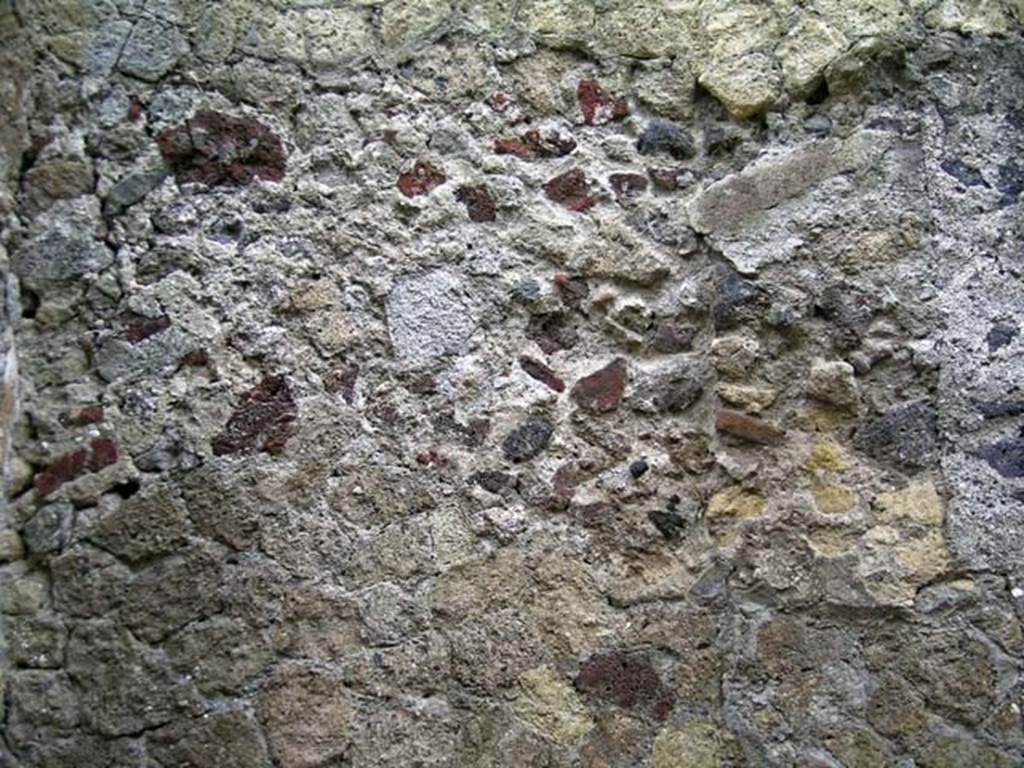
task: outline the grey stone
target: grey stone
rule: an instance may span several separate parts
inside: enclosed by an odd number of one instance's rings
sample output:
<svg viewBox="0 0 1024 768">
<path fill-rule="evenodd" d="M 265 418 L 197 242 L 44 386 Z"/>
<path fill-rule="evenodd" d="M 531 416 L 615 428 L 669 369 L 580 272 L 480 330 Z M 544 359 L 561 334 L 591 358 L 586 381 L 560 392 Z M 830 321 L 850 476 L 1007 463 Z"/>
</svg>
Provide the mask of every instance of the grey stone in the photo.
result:
<svg viewBox="0 0 1024 768">
<path fill-rule="evenodd" d="M 188 42 L 176 26 L 155 19 L 143 17 L 133 27 L 117 61 L 118 70 L 128 75 L 147 81 L 157 81 L 169 72 L 188 50 Z"/>
<path fill-rule="evenodd" d="M 915 401 L 894 406 L 882 413 L 866 420 L 855 436 L 855 446 L 873 458 L 907 469 L 919 469 L 931 463 L 937 458 L 936 453 L 938 445 L 937 414 L 932 404 L 926 401 Z"/>
<path fill-rule="evenodd" d="M 554 432 L 554 425 L 544 417 L 535 414 L 529 416 L 524 422 L 509 433 L 502 442 L 502 450 L 507 459 L 517 463 L 529 460 L 540 454 L 548 445 Z"/>
<path fill-rule="evenodd" d="M 388 328 L 395 353 L 399 360 L 412 368 L 424 367 L 452 354 L 463 352 L 476 327 L 476 310 L 469 298 L 463 281 L 456 273 L 441 269 L 400 280 L 391 292 L 387 302 Z"/>
</svg>

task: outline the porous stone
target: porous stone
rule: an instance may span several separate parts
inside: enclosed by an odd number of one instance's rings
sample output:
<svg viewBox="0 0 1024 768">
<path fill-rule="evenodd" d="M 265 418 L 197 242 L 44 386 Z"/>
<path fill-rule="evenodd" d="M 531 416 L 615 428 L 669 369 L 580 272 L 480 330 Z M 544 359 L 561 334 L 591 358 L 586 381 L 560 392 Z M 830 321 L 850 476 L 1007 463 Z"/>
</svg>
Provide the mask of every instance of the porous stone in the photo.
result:
<svg viewBox="0 0 1024 768">
<path fill-rule="evenodd" d="M 519 690 L 513 702 L 513 709 L 519 717 L 557 742 L 570 745 L 574 744 L 593 729 L 594 723 L 570 684 L 549 667 L 539 667 L 523 673 L 519 681 Z"/>
<path fill-rule="evenodd" d="M 411 368 L 421 368 L 445 357 L 462 351 L 476 327 L 475 309 L 469 301 L 463 280 L 455 273 L 442 269 L 408 277 L 397 283 L 388 298 L 388 330 L 397 356 Z"/>
</svg>

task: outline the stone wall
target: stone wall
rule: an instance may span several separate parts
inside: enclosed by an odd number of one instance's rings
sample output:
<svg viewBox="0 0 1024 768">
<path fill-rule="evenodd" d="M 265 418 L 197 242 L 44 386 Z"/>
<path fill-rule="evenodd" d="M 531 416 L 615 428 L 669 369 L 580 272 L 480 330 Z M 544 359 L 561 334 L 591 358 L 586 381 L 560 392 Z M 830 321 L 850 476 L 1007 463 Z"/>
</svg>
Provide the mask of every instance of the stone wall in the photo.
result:
<svg viewBox="0 0 1024 768">
<path fill-rule="evenodd" d="M 288 768 L 389 766 L 667 768 L 738 766 L 1012 768 L 1024 764 L 1024 336 L 1024 197 L 1024 4 L 1019 0 L 489 0 L 0 0 L 0 184 L 5 508 L 0 519 L 3 703 L 0 765 L 24 768 Z"/>
</svg>

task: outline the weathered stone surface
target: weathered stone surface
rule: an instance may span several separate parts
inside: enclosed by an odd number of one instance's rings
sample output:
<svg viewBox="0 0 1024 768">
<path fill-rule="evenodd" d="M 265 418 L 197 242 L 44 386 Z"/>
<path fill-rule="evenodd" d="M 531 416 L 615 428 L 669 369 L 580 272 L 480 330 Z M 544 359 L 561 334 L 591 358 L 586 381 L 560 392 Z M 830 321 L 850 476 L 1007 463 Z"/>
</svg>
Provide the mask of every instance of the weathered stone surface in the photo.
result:
<svg viewBox="0 0 1024 768">
<path fill-rule="evenodd" d="M 519 717 L 557 742 L 572 745 L 593 729 L 594 723 L 570 684 L 561 678 L 549 667 L 540 667 L 523 673 L 519 682 L 520 689 L 513 703 L 513 709 Z"/>
<path fill-rule="evenodd" d="M 6 502 L 0 505 L 0 764 L 28 768 L 275 766 L 553 768 L 1016 766 L 1024 739 L 1020 712 L 1024 535 L 1020 307 L 1024 6 L 1017 0 L 663 0 L 385 1 L 247 0 L 0 0 L 0 465 Z"/>
</svg>

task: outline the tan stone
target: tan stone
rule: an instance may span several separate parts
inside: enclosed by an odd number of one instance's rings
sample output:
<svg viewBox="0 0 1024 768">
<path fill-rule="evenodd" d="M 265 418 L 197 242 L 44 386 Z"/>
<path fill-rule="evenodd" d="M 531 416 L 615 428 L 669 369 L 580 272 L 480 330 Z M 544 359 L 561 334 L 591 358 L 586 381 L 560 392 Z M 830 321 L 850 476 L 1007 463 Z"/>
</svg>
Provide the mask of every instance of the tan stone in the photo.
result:
<svg viewBox="0 0 1024 768">
<path fill-rule="evenodd" d="M 734 384 L 723 382 L 717 385 L 716 390 L 719 396 L 725 401 L 731 404 L 742 408 L 750 413 L 759 414 L 774 402 L 778 394 L 777 390 L 770 387 Z"/>
<path fill-rule="evenodd" d="M 527 0 L 520 10 L 519 16 L 531 32 L 544 36 L 555 45 L 565 45 L 575 42 L 581 42 L 588 38 L 596 20 L 595 11 L 591 2 L 575 0 Z"/>
<path fill-rule="evenodd" d="M 728 731 L 712 722 L 695 720 L 663 729 L 655 739 L 653 751 L 654 768 L 717 768 L 736 765 L 743 754 L 736 738 Z"/>
<path fill-rule="evenodd" d="M 840 557 L 856 549 L 858 536 L 856 532 L 849 529 L 828 527 L 815 529 L 809 535 L 811 545 L 817 554 L 826 557 Z"/>
<path fill-rule="evenodd" d="M 803 98 L 811 94 L 823 80 L 825 69 L 829 63 L 841 54 L 848 44 L 846 36 L 835 28 L 819 19 L 809 17 L 801 20 L 790 30 L 777 49 L 777 54 L 780 59 L 786 91 L 794 95 Z"/>
<path fill-rule="evenodd" d="M 597 648 L 612 631 L 616 616 L 597 587 L 589 570 L 577 559 L 569 557 L 563 552 L 555 552 L 541 561 L 533 571 L 539 585 L 536 596 L 531 602 L 529 612 L 535 624 L 547 639 L 550 646 L 562 653 L 577 656 Z"/>
<path fill-rule="evenodd" d="M 520 677 L 519 690 L 512 706 L 518 716 L 535 728 L 561 744 L 572 745 L 593 729 L 594 724 L 572 686 L 567 683 L 551 667 L 543 666 L 526 672 Z"/>
<path fill-rule="evenodd" d="M 754 52 L 722 61 L 715 61 L 703 70 L 698 79 L 701 85 L 719 99 L 732 116 L 738 119 L 747 119 L 767 110 L 780 98 L 782 89 L 782 77 L 775 60 L 766 53 Z"/>
<path fill-rule="evenodd" d="M 812 445 L 807 462 L 805 466 L 810 470 L 842 472 L 849 468 L 849 458 L 844 449 L 838 444 L 830 440 L 819 440 Z"/>
<path fill-rule="evenodd" d="M 941 526 L 944 518 L 941 500 L 934 485 L 930 480 L 912 484 L 901 490 L 879 494 L 874 501 L 876 517 L 882 523 L 893 523 L 903 520 L 907 520 L 930 526 Z"/>
<path fill-rule="evenodd" d="M 756 363 L 760 352 L 760 347 L 756 339 L 750 337 L 738 335 L 731 335 L 715 339 L 712 343 L 711 350 L 712 364 L 719 373 L 727 378 L 741 379 L 748 375 Z"/>
<path fill-rule="evenodd" d="M 817 510 L 825 514 L 838 514 L 851 511 L 857 504 L 857 495 L 851 488 L 841 485 L 823 481 L 818 481 L 812 484 L 812 493 Z"/>
<path fill-rule="evenodd" d="M 924 16 L 926 24 L 939 29 L 967 33 L 976 33 L 1002 36 L 1008 34 L 1012 25 L 1012 20 L 1002 6 L 1001 0 L 944 0 Z"/>
<path fill-rule="evenodd" d="M 676 51 L 685 40 L 685 10 L 658 0 L 634 0 L 614 4 L 596 18 L 593 39 L 595 48 L 622 55 L 639 58 L 658 57 L 668 55 Z"/>
<path fill-rule="evenodd" d="M 709 500 L 704 516 L 709 520 L 714 521 L 722 519 L 743 519 L 758 516 L 763 512 L 767 504 L 766 498 L 756 491 L 747 489 L 740 486 L 734 486 L 716 494 Z"/>
<path fill-rule="evenodd" d="M 927 531 L 924 536 L 904 541 L 895 548 L 896 557 L 901 566 L 919 583 L 926 583 L 948 571 L 951 564 L 951 558 L 942 532 L 937 530 Z"/>
<path fill-rule="evenodd" d="M 670 264 L 666 258 L 645 243 L 630 230 L 614 222 L 603 221 L 599 225 L 597 233 L 578 249 L 572 263 L 587 276 L 625 281 L 643 286 L 654 285 L 670 275 Z"/>
<path fill-rule="evenodd" d="M 335 8 L 311 9 L 304 14 L 304 27 L 307 38 L 309 60 L 315 65 L 324 66 L 345 61 L 369 51 L 374 45 L 373 33 L 366 10 L 358 8 L 335 7 Z"/>
<path fill-rule="evenodd" d="M 20 536 L 16 530 L 10 529 L 0 531 L 0 563 L 12 562 L 23 559 L 25 552 L 24 545 Z"/>
</svg>

